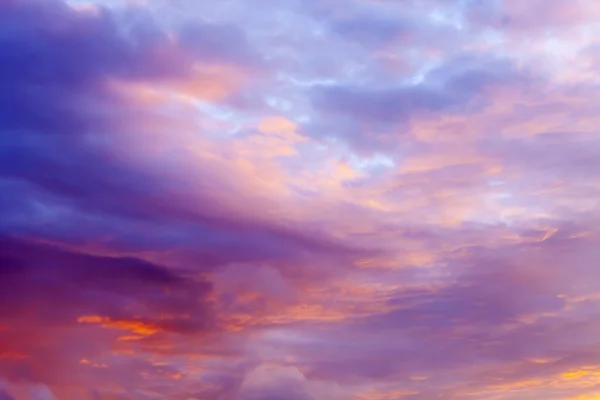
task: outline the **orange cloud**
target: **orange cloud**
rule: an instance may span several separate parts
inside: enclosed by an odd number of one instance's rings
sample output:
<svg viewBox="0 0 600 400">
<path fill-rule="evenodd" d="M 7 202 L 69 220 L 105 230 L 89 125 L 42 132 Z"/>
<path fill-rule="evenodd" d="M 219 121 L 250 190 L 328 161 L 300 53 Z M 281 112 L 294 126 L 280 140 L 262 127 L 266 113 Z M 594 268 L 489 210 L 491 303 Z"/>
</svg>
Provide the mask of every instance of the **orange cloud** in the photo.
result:
<svg viewBox="0 0 600 400">
<path fill-rule="evenodd" d="M 139 336 L 149 336 L 161 331 L 158 326 L 138 320 L 115 320 L 108 317 L 104 317 L 93 315 L 88 316 L 82 316 L 77 319 L 78 323 L 97 324 L 104 328 L 128 331 Z"/>
</svg>

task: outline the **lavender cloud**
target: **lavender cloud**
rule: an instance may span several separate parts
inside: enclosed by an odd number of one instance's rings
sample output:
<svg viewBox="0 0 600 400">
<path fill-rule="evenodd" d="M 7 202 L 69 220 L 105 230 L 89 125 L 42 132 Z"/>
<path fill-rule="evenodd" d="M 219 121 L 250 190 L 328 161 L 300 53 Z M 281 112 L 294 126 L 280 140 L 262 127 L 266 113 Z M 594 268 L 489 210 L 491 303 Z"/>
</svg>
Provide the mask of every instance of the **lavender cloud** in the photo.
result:
<svg viewBox="0 0 600 400">
<path fill-rule="evenodd" d="M 212 2 L 11 0 L 0 2 L 0 386 L 0 398 L 19 400 L 48 399 L 374 400 L 395 399 L 591 399 L 599 396 L 598 251 L 598 131 L 596 59 L 598 8 L 590 1 L 521 4 L 515 1 L 308 1 Z"/>
</svg>

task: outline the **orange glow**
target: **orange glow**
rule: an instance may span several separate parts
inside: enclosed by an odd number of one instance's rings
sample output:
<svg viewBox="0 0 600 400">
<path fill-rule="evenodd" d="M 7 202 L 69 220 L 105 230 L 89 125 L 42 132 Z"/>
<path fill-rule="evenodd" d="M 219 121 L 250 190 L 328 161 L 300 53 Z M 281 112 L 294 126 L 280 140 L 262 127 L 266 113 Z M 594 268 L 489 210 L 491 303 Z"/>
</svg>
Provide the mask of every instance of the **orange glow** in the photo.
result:
<svg viewBox="0 0 600 400">
<path fill-rule="evenodd" d="M 141 336 L 150 336 L 160 331 L 160 327 L 137 320 L 113 320 L 108 317 L 93 316 L 83 316 L 78 318 L 78 323 L 99 324 L 101 327 L 128 331 Z"/>
<path fill-rule="evenodd" d="M 561 376 L 565 379 L 578 379 L 585 376 L 589 375 L 591 373 L 588 371 L 574 371 L 572 372 L 565 373 Z"/>
</svg>

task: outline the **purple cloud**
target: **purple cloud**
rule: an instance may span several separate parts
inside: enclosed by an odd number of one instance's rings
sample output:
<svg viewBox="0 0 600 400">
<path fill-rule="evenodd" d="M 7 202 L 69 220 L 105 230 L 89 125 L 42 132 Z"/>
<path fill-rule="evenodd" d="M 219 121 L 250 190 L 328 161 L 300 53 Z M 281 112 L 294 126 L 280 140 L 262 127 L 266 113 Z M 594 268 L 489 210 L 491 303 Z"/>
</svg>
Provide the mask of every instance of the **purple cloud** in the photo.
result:
<svg viewBox="0 0 600 400">
<path fill-rule="evenodd" d="M 406 399 L 589 399 L 599 397 L 598 250 L 598 131 L 597 58 L 598 8 L 590 2 L 535 2 L 347 1 L 173 2 L 14 0 L 0 3 L 0 356 L 1 400 L 57 399 L 363 400 Z"/>
</svg>

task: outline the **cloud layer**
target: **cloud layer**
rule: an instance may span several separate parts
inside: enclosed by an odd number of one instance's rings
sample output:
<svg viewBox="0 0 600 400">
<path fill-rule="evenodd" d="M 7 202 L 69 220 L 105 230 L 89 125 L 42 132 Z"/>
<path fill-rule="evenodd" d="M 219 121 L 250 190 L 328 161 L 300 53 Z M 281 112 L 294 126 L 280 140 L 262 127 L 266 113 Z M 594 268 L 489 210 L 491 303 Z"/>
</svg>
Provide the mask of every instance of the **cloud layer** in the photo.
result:
<svg viewBox="0 0 600 400">
<path fill-rule="evenodd" d="M 600 397 L 600 247 L 600 90 L 600 7 L 592 0 L 499 1 L 289 0 L 232 1 L 216 5 L 212 1 L 38 0 L 0 0 L 0 400 L 330 400 L 475 399 L 590 400 Z"/>
</svg>

